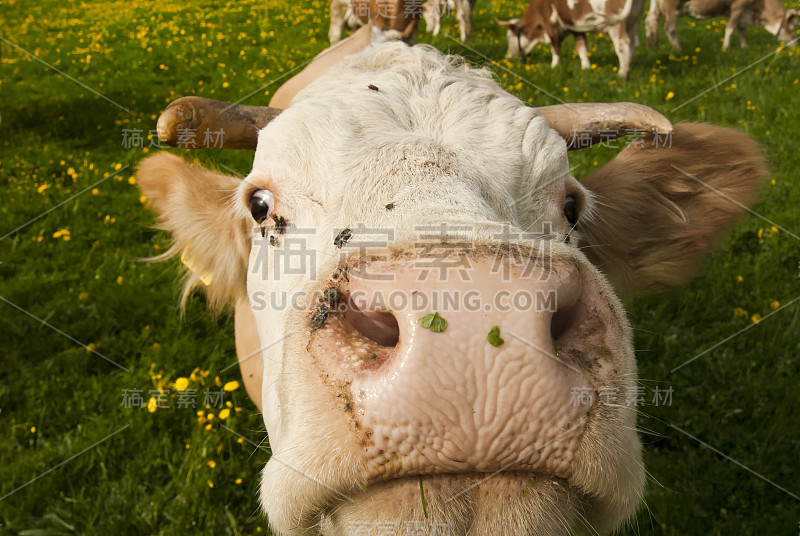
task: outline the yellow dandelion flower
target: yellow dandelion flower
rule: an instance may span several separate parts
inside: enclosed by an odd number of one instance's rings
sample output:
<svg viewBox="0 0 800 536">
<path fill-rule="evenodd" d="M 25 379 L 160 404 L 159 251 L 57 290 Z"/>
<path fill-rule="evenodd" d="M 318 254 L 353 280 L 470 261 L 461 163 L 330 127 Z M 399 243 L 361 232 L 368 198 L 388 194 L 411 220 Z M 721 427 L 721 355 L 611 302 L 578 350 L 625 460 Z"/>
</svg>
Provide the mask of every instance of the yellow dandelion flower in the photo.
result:
<svg viewBox="0 0 800 536">
<path fill-rule="evenodd" d="M 32 434 L 36 432 L 36 427 L 34 426 L 33 425 L 30 429 L 30 431 Z"/>
<path fill-rule="evenodd" d="M 208 466 L 213 469 L 216 467 L 216 462 L 213 460 L 209 460 L 207 463 Z"/>
<path fill-rule="evenodd" d="M 90 343 L 86 346 L 86 350 L 88 354 L 96 349 L 96 345 L 94 343 Z"/>
<path fill-rule="evenodd" d="M 206 416 L 206 417 L 209 421 L 214 419 L 215 417 L 216 416 L 212 413 L 208 413 Z"/>
<path fill-rule="evenodd" d="M 141 204 L 145 204 L 146 203 L 148 199 L 146 195 L 142 194 L 141 196 L 140 194 L 139 200 Z"/>
<path fill-rule="evenodd" d="M 122 165 L 120 163 L 116 163 L 114 166 L 114 170 L 118 170 L 121 169 Z"/>
<path fill-rule="evenodd" d="M 779 228 L 775 226 L 771 226 L 771 231 L 776 234 L 779 233 Z"/>
<path fill-rule="evenodd" d="M 123 283 L 123 278 L 122 276 L 118 276 L 118 279 L 117 277 L 116 281 L 118 285 L 122 285 Z"/>
<path fill-rule="evenodd" d="M 230 410 L 226 408 L 227 409 L 224 409 L 219 412 L 219 418 L 222 420 L 224 420 L 228 418 L 230 414 Z"/>
<path fill-rule="evenodd" d="M 757 313 L 751 316 L 751 321 L 755 324 L 759 323 L 761 319 L 761 315 Z"/>
<path fill-rule="evenodd" d="M 199 410 L 196 412 L 197 416 L 204 416 L 204 412 L 205 413 L 203 410 Z"/>
<path fill-rule="evenodd" d="M 760 240 L 763 236 L 763 228 L 760 228 L 758 231 L 758 237 Z"/>
<path fill-rule="evenodd" d="M 236 479 L 235 480 L 235 484 L 238 485 L 242 484 L 243 481 L 242 478 L 238 478 Z"/>
<path fill-rule="evenodd" d="M 217 386 L 220 387 L 222 386 L 221 381 L 219 377 L 220 376 L 216 376 L 214 381 Z"/>
<path fill-rule="evenodd" d="M 741 308 L 738 307 L 734 309 L 734 316 L 736 317 L 747 318 L 748 314 L 747 311 Z"/>
<path fill-rule="evenodd" d="M 675 95 L 673 91 L 669 91 L 666 96 L 664 101 L 668 101 L 672 99 Z"/>
<path fill-rule="evenodd" d="M 49 184 L 45 183 L 44 183 L 37 188 L 38 193 L 41 194 L 46 190 L 49 188 Z"/>
<path fill-rule="evenodd" d="M 203 428 L 207 431 L 208 431 L 212 429 L 212 425 L 209 423 L 210 424 L 205 424 L 207 425 Z"/>
<path fill-rule="evenodd" d="M 207 484 L 209 488 L 213 488 L 214 486 L 213 481 L 212 483 L 209 479 L 209 481 L 207 481 Z"/>
<path fill-rule="evenodd" d="M 73 167 L 69 167 L 67 171 L 67 174 L 71 176 L 76 174 L 75 170 Z"/>
<path fill-rule="evenodd" d="M 224 391 L 229 391 L 227 392 L 233 391 L 239 388 L 239 382 L 234 380 L 234 381 L 227 382 L 223 387 Z"/>
<path fill-rule="evenodd" d="M 738 283 L 742 283 L 744 280 L 743 276 L 739 275 L 737 275 L 737 281 Z"/>
<path fill-rule="evenodd" d="M 776 179 L 772 178 L 774 179 L 771 179 L 771 185 L 773 185 L 773 187 L 776 183 Z"/>
<path fill-rule="evenodd" d="M 771 302 L 770 307 L 772 310 L 776 310 L 780 308 L 780 302 L 776 300 L 776 301 Z"/>
<path fill-rule="evenodd" d="M 190 449 L 190 445 L 188 442 L 186 445 L 185 443 L 185 448 L 188 449 Z"/>
<path fill-rule="evenodd" d="M 148 402 L 147 407 L 148 411 L 151 413 L 155 412 L 157 408 L 157 401 L 155 397 L 151 397 Z"/>
<path fill-rule="evenodd" d="M 100 193 L 100 192 L 101 191 L 96 188 L 92 188 L 92 195 L 96 195 Z"/>
<path fill-rule="evenodd" d="M 206 423 L 206 420 L 204 416 L 201 416 L 197 419 L 199 424 L 202 425 Z"/>
<path fill-rule="evenodd" d="M 237 443 L 242 444 L 243 444 L 244 440 L 244 439 L 240 437 L 241 438 L 237 438 Z"/>
<path fill-rule="evenodd" d="M 177 378 L 174 384 L 175 389 L 180 390 L 184 390 L 188 387 L 189 383 L 188 379 L 184 377 Z"/>
<path fill-rule="evenodd" d="M 134 185 L 136 184 L 136 180 L 135 176 L 132 176 L 128 178 L 128 183 L 132 185 Z"/>
</svg>

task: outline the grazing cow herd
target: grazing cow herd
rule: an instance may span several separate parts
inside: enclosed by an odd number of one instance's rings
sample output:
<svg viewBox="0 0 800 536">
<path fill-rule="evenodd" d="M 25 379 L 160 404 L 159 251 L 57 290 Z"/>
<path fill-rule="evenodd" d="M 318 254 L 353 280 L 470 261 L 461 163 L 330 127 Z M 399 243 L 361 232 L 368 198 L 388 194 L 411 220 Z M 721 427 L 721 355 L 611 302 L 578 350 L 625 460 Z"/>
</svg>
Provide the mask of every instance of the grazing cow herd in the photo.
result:
<svg viewBox="0 0 800 536">
<path fill-rule="evenodd" d="M 540 43 L 551 45 L 552 67 L 559 65 L 561 44 L 566 36 L 573 34 L 582 69 L 590 68 L 586 33 L 609 32 L 619 61 L 618 75 L 627 80 L 632 59 L 639 42 L 639 29 L 644 9 L 644 0 L 530 0 L 521 18 L 496 21 L 507 30 L 508 57 L 521 55 L 525 58 Z M 746 28 L 751 25 L 762 25 L 779 40 L 795 45 L 800 11 L 785 8 L 780 0 L 651 0 L 646 26 L 648 47 L 653 48 L 658 44 L 658 17 L 664 16 L 666 33 L 673 48 L 680 49 L 677 37 L 677 19 L 684 14 L 699 19 L 721 16 L 729 16 L 722 48 L 727 49 L 734 31 L 738 30 L 741 45 L 746 47 Z M 329 37 L 332 45 L 340 41 L 344 25 L 355 28 L 369 21 L 382 30 L 395 32 L 407 42 L 412 42 L 417 34 L 420 15 L 424 15 L 427 31 L 436 36 L 440 31 L 442 14 L 453 12 L 457 18 L 462 42 L 468 39 L 472 25 L 471 16 L 476 0 L 428 0 L 422 8 L 419 2 L 406 2 L 402 0 L 331 0 Z"/>
<path fill-rule="evenodd" d="M 472 68 L 429 47 L 410 47 L 422 15 L 434 33 L 447 10 L 457 14 L 463 40 L 468 39 L 473 2 L 430 0 L 424 12 L 407 10 L 402 2 L 331 1 L 331 46 L 277 91 L 268 106 L 248 106 L 185 96 L 169 105 L 158 120 L 158 137 L 176 146 L 182 131 L 224 130 L 223 147 L 255 151 L 252 171 L 242 180 L 193 165 L 165 151 L 143 160 L 138 171 L 139 185 L 187 267 L 186 292 L 201 286 L 213 307 L 234 307 L 237 352 L 246 390 L 262 413 L 273 455 L 262 472 L 260 501 L 275 534 L 422 534 L 483 535 L 568 534 L 581 526 L 593 531 L 612 531 L 629 519 L 642 501 L 645 475 L 634 407 L 574 395 L 636 388 L 637 368 L 625 303 L 638 295 L 680 288 L 754 200 L 767 171 L 757 143 L 733 129 L 699 124 L 674 124 L 650 107 L 629 103 L 588 103 L 530 107 L 501 88 L 484 70 Z M 527 53 L 539 41 L 551 44 L 555 66 L 562 37 L 573 32 L 585 67 L 587 32 L 606 29 L 614 40 L 624 77 L 636 45 L 643 0 L 532 0 L 521 19 L 506 21 L 510 52 Z M 783 40 L 796 28 L 797 14 L 772 6 L 772 0 L 719 0 L 713 13 L 731 13 L 730 29 L 758 21 Z M 605 165 L 579 181 L 571 175 L 566 152 L 632 132 L 645 134 Z M 669 25 L 681 12 L 702 17 L 704 0 L 652 0 Z M 354 33 L 341 41 L 343 26 L 353 25 Z"/>
</svg>

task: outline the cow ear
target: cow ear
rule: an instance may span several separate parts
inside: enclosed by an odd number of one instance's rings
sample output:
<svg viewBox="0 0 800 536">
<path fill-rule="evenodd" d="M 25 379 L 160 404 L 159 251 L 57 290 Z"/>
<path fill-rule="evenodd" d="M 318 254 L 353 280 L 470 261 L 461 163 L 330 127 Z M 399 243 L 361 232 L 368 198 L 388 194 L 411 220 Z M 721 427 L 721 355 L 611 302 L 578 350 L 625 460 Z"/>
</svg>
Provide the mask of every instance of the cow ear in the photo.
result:
<svg viewBox="0 0 800 536">
<path fill-rule="evenodd" d="M 250 247 L 247 239 L 250 222 L 233 209 L 235 196 L 241 180 L 192 165 L 174 155 L 163 152 L 146 159 L 140 164 L 137 176 L 137 183 L 157 215 L 160 227 L 171 234 L 173 244 L 169 251 L 153 260 L 161 260 L 179 254 L 186 270 L 186 280 L 181 305 L 183 306 L 193 287 L 200 286 L 204 288 L 212 307 L 219 308 L 235 300 L 246 296 L 246 274 Z"/>
<path fill-rule="evenodd" d="M 710 125 L 685 123 L 675 125 L 671 138 L 646 137 L 627 147 L 612 161 L 583 179 L 582 184 L 591 191 L 594 199 L 590 213 L 578 223 L 587 242 L 583 251 L 596 266 L 605 273 L 623 299 L 636 295 L 659 293 L 685 285 L 693 276 L 706 253 L 719 246 L 722 238 L 755 199 L 767 172 L 758 144 L 745 135 L 734 130 Z"/>
</svg>

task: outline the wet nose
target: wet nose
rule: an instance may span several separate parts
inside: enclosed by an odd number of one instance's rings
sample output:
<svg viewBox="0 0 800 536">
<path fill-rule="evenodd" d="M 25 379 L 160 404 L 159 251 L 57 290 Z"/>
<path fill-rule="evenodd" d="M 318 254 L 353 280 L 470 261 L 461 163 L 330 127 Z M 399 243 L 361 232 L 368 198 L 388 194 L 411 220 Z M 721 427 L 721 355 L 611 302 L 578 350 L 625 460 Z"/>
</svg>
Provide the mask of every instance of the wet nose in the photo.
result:
<svg viewBox="0 0 800 536">
<path fill-rule="evenodd" d="M 441 472 L 494 471 L 513 465 L 516 470 L 543 470 L 566 477 L 589 408 L 575 403 L 575 389 L 588 389 L 587 361 L 581 337 L 591 326 L 585 276 L 571 259 L 533 259 L 526 262 L 462 257 L 443 264 L 441 259 L 374 260 L 360 263 L 351 273 L 339 307 L 312 336 L 311 350 L 330 380 L 337 384 L 342 405 L 368 434 L 367 449 L 374 473 L 385 477 Z"/>
</svg>

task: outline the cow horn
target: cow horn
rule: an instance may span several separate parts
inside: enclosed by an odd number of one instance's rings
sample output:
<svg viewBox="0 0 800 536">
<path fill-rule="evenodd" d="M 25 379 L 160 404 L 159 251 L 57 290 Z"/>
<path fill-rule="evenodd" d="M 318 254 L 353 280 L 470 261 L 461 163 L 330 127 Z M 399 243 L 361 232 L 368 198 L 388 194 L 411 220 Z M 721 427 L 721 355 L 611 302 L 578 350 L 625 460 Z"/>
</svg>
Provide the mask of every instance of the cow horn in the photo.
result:
<svg viewBox="0 0 800 536">
<path fill-rule="evenodd" d="M 180 98 L 170 103 L 158 119 L 157 130 L 159 139 L 172 146 L 184 148 L 219 148 L 255 151 L 258 138 L 258 130 L 264 127 L 278 115 L 281 110 L 269 107 L 240 105 L 194 96 Z"/>
<path fill-rule="evenodd" d="M 667 118 L 651 108 L 637 103 L 569 103 L 535 108 L 536 112 L 547 120 L 551 128 L 557 131 L 566 142 L 569 150 L 584 148 L 601 141 L 609 141 L 626 135 L 644 132 L 667 135 L 672 133 L 672 124 Z"/>
</svg>

